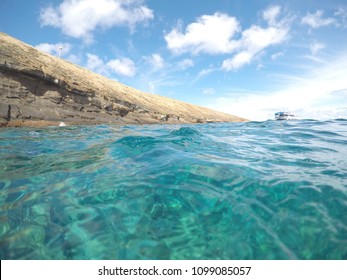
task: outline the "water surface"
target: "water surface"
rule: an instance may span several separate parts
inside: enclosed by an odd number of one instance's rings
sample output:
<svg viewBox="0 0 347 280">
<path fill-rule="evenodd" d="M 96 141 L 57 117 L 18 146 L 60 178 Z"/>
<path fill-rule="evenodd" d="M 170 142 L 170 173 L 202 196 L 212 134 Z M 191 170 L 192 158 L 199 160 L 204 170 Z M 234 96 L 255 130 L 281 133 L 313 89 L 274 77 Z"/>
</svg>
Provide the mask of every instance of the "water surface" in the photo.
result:
<svg viewBox="0 0 347 280">
<path fill-rule="evenodd" d="M 285 122 L 258 122 L 198 125 L 100 126 L 51 127 L 42 129 L 24 128 L 8 128 L 0 130 L 0 259 L 347 259 L 347 119 L 331 121 L 306 120 Z"/>
</svg>

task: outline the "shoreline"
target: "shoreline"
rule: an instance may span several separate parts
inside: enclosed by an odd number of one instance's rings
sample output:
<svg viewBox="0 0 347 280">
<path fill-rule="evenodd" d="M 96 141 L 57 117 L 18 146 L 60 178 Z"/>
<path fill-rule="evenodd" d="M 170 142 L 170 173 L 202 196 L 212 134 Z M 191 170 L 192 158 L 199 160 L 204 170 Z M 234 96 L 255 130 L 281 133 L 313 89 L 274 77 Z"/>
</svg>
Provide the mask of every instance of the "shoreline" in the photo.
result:
<svg viewBox="0 0 347 280">
<path fill-rule="evenodd" d="M 159 122 L 161 121 L 155 122 L 146 123 L 136 122 L 122 122 L 124 123 L 116 122 L 88 122 L 88 123 L 81 121 L 73 121 L 69 122 L 65 121 L 57 121 L 35 120 L 15 120 L 11 121 L 0 122 L 0 128 L 11 128 L 30 127 L 35 128 L 56 127 L 60 127 L 77 126 L 81 125 L 85 126 L 106 125 L 122 125 L 120 126 L 127 125 L 185 125 L 183 124 L 190 125 L 206 124 L 229 123 L 233 122 L 222 122 L 224 121 L 216 122 L 176 122 Z"/>
</svg>

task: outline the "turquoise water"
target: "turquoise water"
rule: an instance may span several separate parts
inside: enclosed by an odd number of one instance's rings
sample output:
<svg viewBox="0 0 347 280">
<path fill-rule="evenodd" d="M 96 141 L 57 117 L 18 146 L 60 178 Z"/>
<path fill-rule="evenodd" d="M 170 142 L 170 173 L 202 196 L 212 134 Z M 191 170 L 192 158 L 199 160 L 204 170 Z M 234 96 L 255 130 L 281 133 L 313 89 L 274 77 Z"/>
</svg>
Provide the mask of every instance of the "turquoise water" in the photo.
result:
<svg viewBox="0 0 347 280">
<path fill-rule="evenodd" d="M 0 259 L 347 259 L 347 119 L 321 122 L 312 120 L 281 122 L 276 121 L 185 126 L 170 125 L 132 126 L 97 126 L 55 127 L 42 129 L 26 128 L 0 129 Z"/>
</svg>

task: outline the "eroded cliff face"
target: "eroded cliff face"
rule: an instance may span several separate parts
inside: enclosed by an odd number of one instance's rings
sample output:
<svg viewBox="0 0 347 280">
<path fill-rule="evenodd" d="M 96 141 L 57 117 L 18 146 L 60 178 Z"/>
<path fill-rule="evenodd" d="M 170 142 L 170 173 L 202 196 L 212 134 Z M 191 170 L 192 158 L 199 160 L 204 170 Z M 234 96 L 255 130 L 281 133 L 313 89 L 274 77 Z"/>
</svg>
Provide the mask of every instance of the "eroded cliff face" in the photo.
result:
<svg viewBox="0 0 347 280">
<path fill-rule="evenodd" d="M 41 52 L 34 48 L 3 33 L 0 33 L 0 126 L 49 125 L 57 125 L 61 122 L 67 124 L 93 124 L 104 123 L 127 124 L 166 123 L 193 123 L 247 121 L 245 119 L 157 95 L 142 92 L 89 71 L 71 63 L 50 55 Z"/>
<path fill-rule="evenodd" d="M 73 124 L 120 123 L 141 123 L 146 120 L 137 120 L 137 113 L 141 113 L 141 110 L 137 109 L 135 105 L 119 100 L 108 100 L 96 95 L 92 92 L 80 92 L 76 90 L 69 90 L 59 85 L 59 82 L 50 81 L 17 71 L 13 71 L 7 68 L 0 73 L 0 119 L 0 123 L 11 125 L 36 125 L 50 125 L 55 125 L 62 122 Z M 148 122 L 154 122 L 148 112 L 143 111 L 139 117 L 149 117 Z M 132 119 L 126 117 L 129 113 L 133 113 Z M 159 115 L 155 117 L 159 120 Z"/>
</svg>

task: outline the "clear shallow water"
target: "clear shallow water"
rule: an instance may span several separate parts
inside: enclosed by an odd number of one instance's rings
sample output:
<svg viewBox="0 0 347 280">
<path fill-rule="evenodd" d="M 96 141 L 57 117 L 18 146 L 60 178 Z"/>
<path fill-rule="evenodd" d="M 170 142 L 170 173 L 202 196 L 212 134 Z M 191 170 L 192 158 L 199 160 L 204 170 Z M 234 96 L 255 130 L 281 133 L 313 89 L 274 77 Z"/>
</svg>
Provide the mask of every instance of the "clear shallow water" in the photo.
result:
<svg viewBox="0 0 347 280">
<path fill-rule="evenodd" d="M 0 259 L 347 259 L 347 119 L 322 122 L 310 120 L 285 122 L 258 122 L 185 126 L 113 126 L 0 129 Z"/>
</svg>

